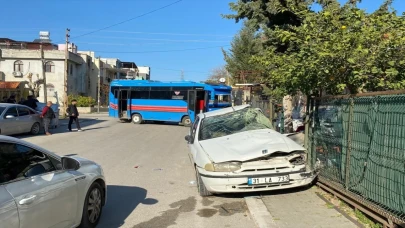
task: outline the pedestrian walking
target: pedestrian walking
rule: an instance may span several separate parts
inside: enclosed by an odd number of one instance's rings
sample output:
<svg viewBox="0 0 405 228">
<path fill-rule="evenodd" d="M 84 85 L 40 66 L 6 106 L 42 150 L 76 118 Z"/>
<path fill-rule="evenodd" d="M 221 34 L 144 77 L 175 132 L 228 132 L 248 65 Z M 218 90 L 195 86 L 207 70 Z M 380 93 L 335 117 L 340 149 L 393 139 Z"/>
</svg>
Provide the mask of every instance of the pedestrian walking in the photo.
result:
<svg viewBox="0 0 405 228">
<path fill-rule="evenodd" d="M 68 107 L 66 111 L 69 117 L 69 120 L 68 129 L 71 133 L 72 129 L 72 125 L 73 121 L 74 121 L 79 132 L 82 131 L 79 122 L 79 113 L 77 107 L 76 108 L 77 101 L 74 99 L 70 105 Z"/>
<path fill-rule="evenodd" d="M 51 101 L 48 101 L 46 106 L 43 109 L 41 114 L 41 118 L 43 118 L 43 122 L 45 131 L 45 134 L 49 136 L 51 133 L 49 132 L 49 128 L 52 120 L 56 117 L 54 112 L 52 108 L 51 109 L 52 103 Z"/>
</svg>

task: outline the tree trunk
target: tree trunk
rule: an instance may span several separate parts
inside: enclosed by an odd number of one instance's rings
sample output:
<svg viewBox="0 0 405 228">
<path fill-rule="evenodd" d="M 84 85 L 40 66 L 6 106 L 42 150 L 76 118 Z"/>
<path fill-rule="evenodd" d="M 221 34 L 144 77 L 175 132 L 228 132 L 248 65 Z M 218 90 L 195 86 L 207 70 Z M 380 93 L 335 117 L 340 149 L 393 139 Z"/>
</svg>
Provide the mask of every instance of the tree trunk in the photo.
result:
<svg viewBox="0 0 405 228">
<path fill-rule="evenodd" d="M 286 95 L 288 96 L 284 96 L 283 100 L 284 118 L 284 123 L 285 133 L 290 133 L 293 131 L 293 127 L 292 116 L 293 106 L 292 102 L 293 100 L 291 95 Z"/>
</svg>

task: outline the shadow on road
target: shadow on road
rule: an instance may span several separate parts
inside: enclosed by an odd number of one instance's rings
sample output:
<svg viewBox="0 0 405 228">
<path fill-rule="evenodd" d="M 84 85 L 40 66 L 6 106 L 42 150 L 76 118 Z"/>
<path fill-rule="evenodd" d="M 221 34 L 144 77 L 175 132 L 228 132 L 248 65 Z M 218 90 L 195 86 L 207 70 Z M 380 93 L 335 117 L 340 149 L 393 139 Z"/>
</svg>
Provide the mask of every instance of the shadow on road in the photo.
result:
<svg viewBox="0 0 405 228">
<path fill-rule="evenodd" d="M 264 191 L 245 193 L 239 193 L 221 194 L 215 195 L 216 197 L 229 198 L 240 198 L 258 196 L 268 196 L 275 195 L 292 194 L 304 191 L 306 191 L 312 188 L 313 185 L 308 185 L 310 186 L 292 188 L 288 189 L 278 190 L 268 191 Z"/>
<path fill-rule="evenodd" d="M 107 203 L 103 210 L 103 213 L 98 226 L 97 227 L 107 228 L 116 227 L 120 227 L 124 224 L 126 219 L 136 208 L 140 204 L 152 205 L 158 202 L 156 199 L 146 198 L 147 194 L 147 190 L 138 187 L 128 186 L 124 186 L 109 185 L 107 188 Z"/>
<path fill-rule="evenodd" d="M 105 128 L 106 127 L 101 127 L 87 128 L 90 126 L 98 124 L 107 121 L 94 118 L 83 118 L 81 119 L 80 120 L 80 125 L 81 127 L 84 131 L 93 130 Z M 52 128 L 49 130 L 51 134 L 55 134 L 70 133 L 67 129 L 68 129 L 68 119 L 62 119 L 64 120 L 59 120 L 59 126 L 56 128 Z M 23 139 L 32 137 L 43 136 L 45 135 L 44 129 L 42 128 L 40 133 L 36 136 L 29 134 L 25 134 L 13 135 L 13 137 Z M 73 132 L 77 129 L 75 124 L 73 122 L 72 127 Z"/>
</svg>

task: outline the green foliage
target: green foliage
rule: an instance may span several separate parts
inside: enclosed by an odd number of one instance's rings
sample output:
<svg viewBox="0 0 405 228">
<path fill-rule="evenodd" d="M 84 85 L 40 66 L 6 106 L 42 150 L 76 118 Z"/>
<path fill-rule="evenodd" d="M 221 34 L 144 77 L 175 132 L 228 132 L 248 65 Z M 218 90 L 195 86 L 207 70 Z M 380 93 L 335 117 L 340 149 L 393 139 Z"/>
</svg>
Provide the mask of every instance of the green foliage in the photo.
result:
<svg viewBox="0 0 405 228">
<path fill-rule="evenodd" d="M 332 94 L 339 94 L 347 90 L 351 93 L 397 89 L 405 89 L 405 17 L 398 16 L 395 10 L 390 9 L 392 1 L 388 0 L 374 13 L 368 13 L 357 7 L 357 1 L 351 1 L 341 6 L 337 0 L 240 0 L 229 5 L 237 14 L 225 16 L 237 21 L 245 19 L 247 24 L 261 32 L 265 40 L 262 44 L 263 50 L 249 56 L 249 62 L 265 72 L 263 80 L 271 89 L 270 93 L 279 94 L 294 94 L 297 90 L 307 94 L 317 91 L 325 91 Z M 313 2 L 319 3 L 322 7 L 320 11 L 315 12 L 310 9 Z M 239 58 L 235 54 L 233 58 Z"/>
<path fill-rule="evenodd" d="M 365 215 L 360 211 L 356 209 L 355 210 L 355 215 L 360 222 L 367 225 L 368 227 L 375 228 L 381 228 L 383 227 L 382 224 L 378 223 L 376 223 L 371 220 Z"/>
<path fill-rule="evenodd" d="M 77 107 L 87 107 L 94 106 L 96 103 L 95 99 L 94 99 L 91 97 L 90 97 L 75 95 L 72 94 L 68 96 L 68 102 L 70 105 L 73 99 L 77 100 Z"/>
<path fill-rule="evenodd" d="M 237 35 L 236 35 L 231 43 L 231 47 L 229 51 L 223 50 L 224 59 L 226 62 L 226 69 L 230 74 L 234 80 L 231 82 L 242 82 L 240 77 L 241 71 L 261 71 L 260 68 L 261 66 L 256 64 L 251 61 L 251 56 L 255 55 L 261 52 L 262 46 L 260 40 L 260 34 L 257 34 L 255 29 L 246 25 L 245 25 Z M 244 79 L 249 82 L 255 81 L 257 79 L 250 77 Z"/>
</svg>

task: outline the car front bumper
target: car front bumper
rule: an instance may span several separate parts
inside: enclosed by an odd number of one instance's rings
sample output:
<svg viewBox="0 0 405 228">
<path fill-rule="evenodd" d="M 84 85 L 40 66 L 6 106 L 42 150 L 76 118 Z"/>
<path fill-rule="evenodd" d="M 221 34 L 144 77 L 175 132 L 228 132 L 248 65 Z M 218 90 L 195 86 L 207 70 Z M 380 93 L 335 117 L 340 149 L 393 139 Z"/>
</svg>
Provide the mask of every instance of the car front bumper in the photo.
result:
<svg viewBox="0 0 405 228">
<path fill-rule="evenodd" d="M 315 172 L 313 171 L 293 172 L 279 173 L 275 175 L 274 173 L 270 174 L 250 175 L 240 175 L 231 173 L 219 175 L 217 173 L 204 171 L 204 169 L 198 168 L 203 182 L 208 191 L 214 193 L 226 193 L 249 192 L 266 191 L 286 189 L 306 186 L 312 183 L 317 176 Z M 285 175 L 289 175 L 290 180 L 289 182 L 266 184 L 252 185 L 248 185 L 248 178 L 266 177 L 273 176 L 282 176 Z"/>
</svg>

